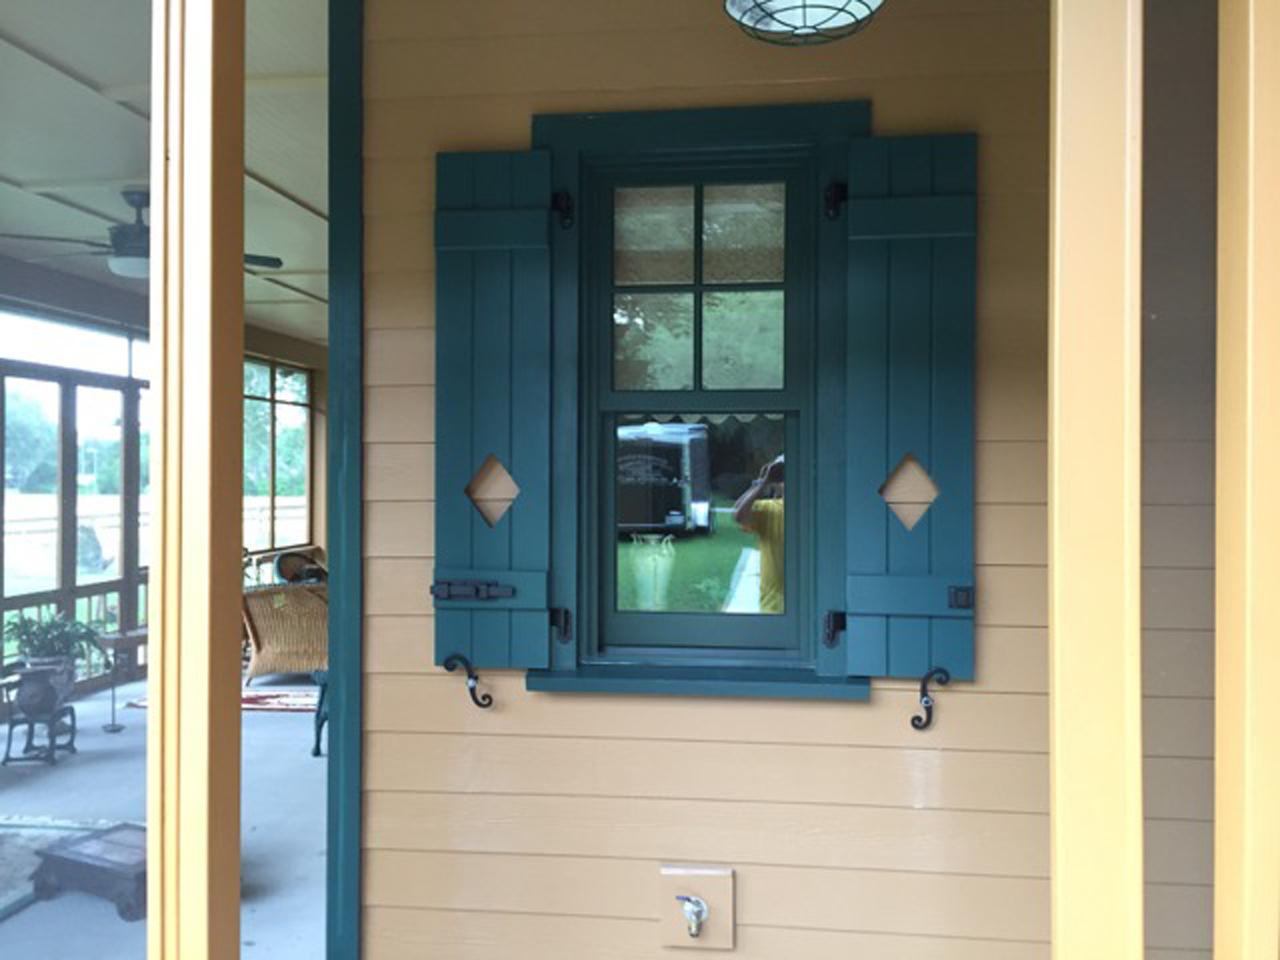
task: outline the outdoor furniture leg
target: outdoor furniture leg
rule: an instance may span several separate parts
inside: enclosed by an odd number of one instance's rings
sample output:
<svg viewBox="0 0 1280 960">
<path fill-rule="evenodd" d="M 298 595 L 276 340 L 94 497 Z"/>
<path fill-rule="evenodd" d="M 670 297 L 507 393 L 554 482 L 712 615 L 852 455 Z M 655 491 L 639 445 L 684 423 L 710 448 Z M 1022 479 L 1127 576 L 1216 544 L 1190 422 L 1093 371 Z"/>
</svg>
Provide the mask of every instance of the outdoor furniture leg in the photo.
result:
<svg viewBox="0 0 1280 960">
<path fill-rule="evenodd" d="M 18 722 L 11 719 L 9 724 L 5 754 L 4 758 L 0 765 L 8 765 L 12 757 L 12 749 L 13 735 Z"/>
<path fill-rule="evenodd" d="M 328 683 L 327 670 L 313 672 L 313 679 L 319 687 L 319 696 L 314 720 L 315 732 L 315 738 L 312 753 L 313 758 L 321 755 L 321 742 L 323 729 L 328 719 Z"/>
</svg>

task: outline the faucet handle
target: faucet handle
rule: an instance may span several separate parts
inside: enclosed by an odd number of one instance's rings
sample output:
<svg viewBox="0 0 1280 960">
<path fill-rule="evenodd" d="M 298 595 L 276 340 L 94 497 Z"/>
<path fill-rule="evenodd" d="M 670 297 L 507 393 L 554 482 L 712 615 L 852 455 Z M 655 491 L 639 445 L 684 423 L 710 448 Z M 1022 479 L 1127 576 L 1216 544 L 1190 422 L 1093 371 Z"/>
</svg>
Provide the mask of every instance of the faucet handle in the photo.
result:
<svg viewBox="0 0 1280 960">
<path fill-rule="evenodd" d="M 684 915 L 688 925 L 689 937 L 698 938 L 709 914 L 709 908 L 706 902 L 700 897 L 687 895 L 677 895 L 676 900 L 681 903 Z"/>
</svg>

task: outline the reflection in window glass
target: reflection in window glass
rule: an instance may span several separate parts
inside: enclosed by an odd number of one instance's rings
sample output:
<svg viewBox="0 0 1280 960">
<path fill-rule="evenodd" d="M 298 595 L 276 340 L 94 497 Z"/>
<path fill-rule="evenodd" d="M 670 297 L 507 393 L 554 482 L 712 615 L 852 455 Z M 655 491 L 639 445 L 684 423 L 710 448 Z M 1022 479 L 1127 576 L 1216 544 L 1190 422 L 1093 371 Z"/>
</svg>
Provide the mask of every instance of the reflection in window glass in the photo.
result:
<svg viewBox="0 0 1280 960">
<path fill-rule="evenodd" d="M 13 377 L 5 377 L 4 416 L 4 593 L 10 597 L 55 589 L 58 585 L 59 450 L 60 393 L 57 383 Z"/>
<path fill-rule="evenodd" d="M 98 583 L 121 577 L 123 537 L 123 396 L 119 390 L 78 387 L 76 399 L 77 470 L 76 485 L 76 584 Z"/>
<path fill-rule="evenodd" d="M 271 545 L 271 469 L 272 405 L 266 400 L 246 399 L 244 403 L 243 468 L 243 546 L 252 551 L 269 549 Z M 249 364 L 245 364 L 247 377 Z"/>
<path fill-rule="evenodd" d="M 275 369 L 275 398 L 280 401 L 299 403 L 307 403 L 309 399 L 309 375 L 306 370 L 282 366 Z"/>
<path fill-rule="evenodd" d="M 710 389 L 781 389 L 784 385 L 784 340 L 785 318 L 784 291 L 776 290 L 744 292 L 709 292 L 703 296 L 703 387 Z"/>
<path fill-rule="evenodd" d="M 244 392 L 246 396 L 269 398 L 271 394 L 271 368 L 269 364 L 246 360 L 244 364 Z"/>
<path fill-rule="evenodd" d="M 707 283 L 781 282 L 784 278 L 785 216 L 785 185 L 781 183 L 707 185 L 704 194 L 703 230 L 703 279 Z"/>
<path fill-rule="evenodd" d="M 308 496 L 310 459 L 308 447 L 309 411 L 306 407 L 277 404 L 275 408 L 275 492 L 274 547 L 302 545 L 310 542 Z"/>
<path fill-rule="evenodd" d="M 614 301 L 614 390 L 688 390 L 693 388 L 693 295 L 684 293 L 637 293 L 616 295 Z"/>
<path fill-rule="evenodd" d="M 614 234 L 614 282 L 618 285 L 692 283 L 694 276 L 694 188 L 690 186 L 671 187 L 642 187 L 620 188 L 615 191 Z"/>
<path fill-rule="evenodd" d="M 776 614 L 785 612 L 785 548 L 784 467 L 785 419 L 781 414 L 687 415 L 672 417 L 623 416 L 616 432 L 616 499 L 617 569 L 616 604 L 619 611 Z"/>
</svg>

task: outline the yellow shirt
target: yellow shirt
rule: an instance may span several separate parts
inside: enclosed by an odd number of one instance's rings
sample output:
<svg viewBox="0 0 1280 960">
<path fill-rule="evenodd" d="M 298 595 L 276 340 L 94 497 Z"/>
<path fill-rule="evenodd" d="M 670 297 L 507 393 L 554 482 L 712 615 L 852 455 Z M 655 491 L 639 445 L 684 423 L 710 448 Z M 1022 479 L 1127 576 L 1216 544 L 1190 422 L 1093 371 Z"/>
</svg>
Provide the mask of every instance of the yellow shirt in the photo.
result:
<svg viewBox="0 0 1280 960">
<path fill-rule="evenodd" d="M 761 555 L 760 572 L 760 612 L 765 613 L 783 613 L 785 596 L 785 518 L 784 499 L 757 500 L 752 506 L 751 527 L 758 540 Z"/>
</svg>

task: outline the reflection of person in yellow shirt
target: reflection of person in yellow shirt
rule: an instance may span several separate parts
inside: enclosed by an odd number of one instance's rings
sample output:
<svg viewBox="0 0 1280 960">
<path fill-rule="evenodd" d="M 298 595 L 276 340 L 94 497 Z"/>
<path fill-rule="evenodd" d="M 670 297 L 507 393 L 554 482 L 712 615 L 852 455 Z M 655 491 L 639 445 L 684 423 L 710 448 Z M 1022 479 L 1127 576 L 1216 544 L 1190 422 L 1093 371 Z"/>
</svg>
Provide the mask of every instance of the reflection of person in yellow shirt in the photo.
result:
<svg viewBox="0 0 1280 960">
<path fill-rule="evenodd" d="M 780 455 L 762 469 L 760 475 L 734 505 L 734 518 L 741 528 L 756 535 L 760 551 L 760 612 L 765 613 L 784 613 L 785 587 L 785 513 L 783 493 L 784 483 L 784 457 Z M 776 496 L 771 499 L 765 498 L 765 493 L 776 490 Z"/>
</svg>

